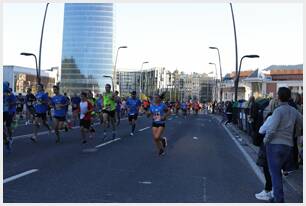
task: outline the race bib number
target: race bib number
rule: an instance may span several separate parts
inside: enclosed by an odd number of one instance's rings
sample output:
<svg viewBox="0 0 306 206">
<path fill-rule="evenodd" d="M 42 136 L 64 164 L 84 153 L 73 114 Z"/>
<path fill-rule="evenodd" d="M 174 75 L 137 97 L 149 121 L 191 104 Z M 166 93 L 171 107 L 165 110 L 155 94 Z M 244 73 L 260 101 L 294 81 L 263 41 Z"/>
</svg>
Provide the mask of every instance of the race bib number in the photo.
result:
<svg viewBox="0 0 306 206">
<path fill-rule="evenodd" d="M 56 110 L 60 110 L 61 109 L 61 105 L 60 104 L 56 104 L 55 107 Z"/>
<path fill-rule="evenodd" d="M 155 113 L 153 117 L 153 120 L 156 121 L 161 121 L 161 118 L 160 113 Z"/>
</svg>

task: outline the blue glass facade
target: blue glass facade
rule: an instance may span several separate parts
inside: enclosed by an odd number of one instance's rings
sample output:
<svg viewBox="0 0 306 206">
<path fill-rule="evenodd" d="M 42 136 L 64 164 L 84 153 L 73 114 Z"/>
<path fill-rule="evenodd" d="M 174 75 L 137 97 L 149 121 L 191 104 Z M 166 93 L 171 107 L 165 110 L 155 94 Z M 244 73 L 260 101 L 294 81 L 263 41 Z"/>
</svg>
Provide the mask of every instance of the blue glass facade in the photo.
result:
<svg viewBox="0 0 306 206">
<path fill-rule="evenodd" d="M 111 83 L 110 79 L 103 78 L 103 75 L 108 75 L 112 76 L 113 36 L 113 4 L 109 3 L 66 3 L 64 10 L 64 23 L 63 38 L 62 55 L 61 78 L 61 83 L 62 91 L 66 92 L 70 95 L 74 93 L 79 93 L 84 90 L 91 90 L 97 93 L 101 93 L 104 89 L 105 83 Z"/>
</svg>

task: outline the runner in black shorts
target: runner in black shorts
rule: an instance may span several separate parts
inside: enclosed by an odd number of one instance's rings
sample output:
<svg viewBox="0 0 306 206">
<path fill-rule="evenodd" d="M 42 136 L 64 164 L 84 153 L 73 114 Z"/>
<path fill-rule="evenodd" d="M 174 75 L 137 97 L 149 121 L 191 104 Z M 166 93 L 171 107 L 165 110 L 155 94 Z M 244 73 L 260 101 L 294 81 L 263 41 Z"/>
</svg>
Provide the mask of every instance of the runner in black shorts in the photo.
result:
<svg viewBox="0 0 306 206">
<path fill-rule="evenodd" d="M 51 129 L 47 122 L 47 118 L 46 113 L 48 109 L 49 99 L 47 93 L 44 92 L 42 84 L 38 84 L 37 87 L 37 91 L 38 91 L 35 97 L 36 97 L 35 110 L 34 133 L 33 137 L 31 137 L 31 139 L 33 142 L 37 142 L 37 131 L 39 127 L 39 125 L 42 121 L 42 123 L 48 130 L 50 135 L 51 131 Z"/>
<path fill-rule="evenodd" d="M 165 137 L 161 137 L 164 131 L 165 127 L 165 122 L 167 118 L 170 114 L 170 111 L 165 104 L 161 102 L 163 95 L 155 94 L 153 104 L 150 105 L 150 111 L 146 113 L 148 116 L 152 115 L 153 117 L 152 129 L 153 137 L 157 147 L 159 156 L 160 155 L 164 155 L 165 153 L 165 149 L 167 145 L 167 141 Z"/>
<path fill-rule="evenodd" d="M 80 118 L 80 127 L 81 135 L 83 140 L 83 144 L 87 142 L 86 137 L 86 133 L 88 133 L 90 132 L 91 122 L 91 114 L 93 110 L 93 106 L 87 98 L 87 94 L 86 92 L 82 92 L 81 95 L 81 100 L 79 108 Z"/>
<path fill-rule="evenodd" d="M 27 120 L 25 124 L 27 125 L 31 123 L 32 123 L 34 117 L 35 111 L 34 104 L 36 100 L 36 98 L 31 92 L 31 88 L 28 88 L 27 90 L 27 94 L 25 99 L 26 109 L 26 118 Z"/>
<path fill-rule="evenodd" d="M 60 143 L 60 135 L 59 130 L 62 129 L 66 120 L 66 111 L 67 113 L 66 107 L 69 103 L 64 95 L 61 95 L 60 92 L 59 86 L 55 85 L 53 86 L 53 90 L 55 94 L 56 95 L 52 97 L 51 101 L 51 105 L 54 109 L 53 122 L 54 120 L 54 129 L 56 136 L 56 143 Z"/>
<path fill-rule="evenodd" d="M 17 103 L 16 101 L 17 105 L 16 114 L 19 115 L 19 119 L 23 119 L 23 113 L 22 115 L 23 111 L 24 103 L 25 102 L 24 98 L 20 92 L 17 97 Z"/>
<path fill-rule="evenodd" d="M 107 136 L 106 131 L 107 128 L 109 128 L 109 123 L 111 123 L 112 127 L 112 138 L 115 139 L 116 137 L 116 116 L 115 118 L 116 112 L 116 104 L 115 100 L 116 96 L 114 92 L 111 92 L 111 86 L 110 84 L 106 84 L 105 87 L 105 91 L 106 91 L 103 95 L 103 111 L 102 109 L 103 114 L 104 132 L 104 140 Z"/>
<path fill-rule="evenodd" d="M 133 136 L 135 131 L 136 123 L 136 122 L 138 115 L 139 109 L 141 105 L 141 101 L 137 98 L 136 97 L 136 91 L 133 91 L 130 98 L 128 98 L 126 103 L 128 110 L 128 116 L 129 124 L 132 126 L 130 136 Z"/>
</svg>

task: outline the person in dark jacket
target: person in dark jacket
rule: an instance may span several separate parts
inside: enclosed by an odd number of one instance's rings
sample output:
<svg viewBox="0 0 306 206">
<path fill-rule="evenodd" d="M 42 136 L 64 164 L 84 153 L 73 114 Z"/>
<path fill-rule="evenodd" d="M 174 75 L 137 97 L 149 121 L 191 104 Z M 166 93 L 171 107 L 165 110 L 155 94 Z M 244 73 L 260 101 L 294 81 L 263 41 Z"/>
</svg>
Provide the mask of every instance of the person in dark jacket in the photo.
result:
<svg viewBox="0 0 306 206">
<path fill-rule="evenodd" d="M 265 200 L 267 201 L 273 198 L 272 183 L 271 174 L 270 176 L 269 170 L 266 153 L 266 149 L 263 142 L 263 138 L 267 128 L 269 127 L 271 119 L 272 112 L 269 112 L 266 117 L 264 124 L 260 127 L 259 132 L 259 133 L 261 136 L 261 142 L 256 163 L 259 166 L 263 168 L 263 171 L 266 182 L 265 185 L 264 190 L 259 193 L 255 194 L 255 197 L 260 200 Z"/>
<path fill-rule="evenodd" d="M 230 100 L 227 104 L 226 108 L 226 112 L 227 120 L 225 123 L 225 125 L 232 122 L 232 114 L 233 110 L 232 107 L 232 103 Z"/>
</svg>

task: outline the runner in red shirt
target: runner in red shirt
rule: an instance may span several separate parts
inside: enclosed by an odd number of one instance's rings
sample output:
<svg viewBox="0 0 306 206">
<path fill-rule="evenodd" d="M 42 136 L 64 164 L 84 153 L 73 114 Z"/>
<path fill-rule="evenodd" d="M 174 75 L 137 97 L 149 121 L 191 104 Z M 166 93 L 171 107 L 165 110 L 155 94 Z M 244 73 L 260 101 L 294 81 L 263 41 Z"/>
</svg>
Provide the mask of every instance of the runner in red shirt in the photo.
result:
<svg viewBox="0 0 306 206">
<path fill-rule="evenodd" d="M 82 143 L 84 144 L 87 142 L 86 139 L 86 133 L 88 133 L 90 132 L 91 122 L 92 116 L 93 106 L 87 99 L 87 93 L 83 92 L 81 94 L 81 100 L 79 109 L 80 119 L 80 128 L 81 134 L 83 141 Z"/>
</svg>

